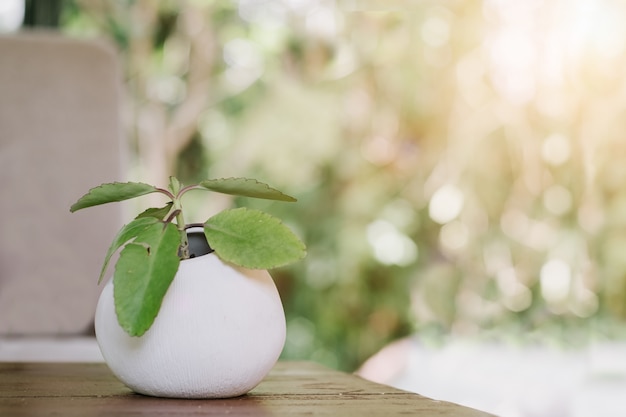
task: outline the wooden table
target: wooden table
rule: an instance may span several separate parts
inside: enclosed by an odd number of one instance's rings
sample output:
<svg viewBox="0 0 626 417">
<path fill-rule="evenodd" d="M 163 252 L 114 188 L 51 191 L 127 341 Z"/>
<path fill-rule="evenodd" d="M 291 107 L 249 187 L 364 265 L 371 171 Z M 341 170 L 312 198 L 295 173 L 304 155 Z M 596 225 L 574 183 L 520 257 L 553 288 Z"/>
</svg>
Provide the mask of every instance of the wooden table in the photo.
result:
<svg viewBox="0 0 626 417">
<path fill-rule="evenodd" d="M 118 417 L 147 415 L 154 416 L 220 415 L 237 416 L 395 416 L 426 416 L 487 417 L 489 414 L 450 403 L 437 401 L 365 380 L 353 375 L 332 370 L 310 362 L 279 362 L 263 382 L 248 394 L 237 398 L 218 400 L 192 400 L 153 398 L 133 393 L 113 376 L 104 363 L 0 363 L 0 416 L 12 417 L 31 416 L 114 416 Z"/>
</svg>

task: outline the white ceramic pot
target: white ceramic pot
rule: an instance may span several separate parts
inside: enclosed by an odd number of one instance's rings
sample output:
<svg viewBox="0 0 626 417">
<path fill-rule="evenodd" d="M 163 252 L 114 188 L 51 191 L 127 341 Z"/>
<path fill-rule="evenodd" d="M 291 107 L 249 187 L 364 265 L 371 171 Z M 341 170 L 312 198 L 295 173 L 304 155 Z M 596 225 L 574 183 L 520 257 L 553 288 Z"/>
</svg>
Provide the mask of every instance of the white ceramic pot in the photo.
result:
<svg viewBox="0 0 626 417">
<path fill-rule="evenodd" d="M 114 374 L 134 392 L 153 396 L 187 398 L 226 398 L 245 394 L 259 383 L 275 364 L 284 346 L 286 330 L 284 311 L 276 286 L 267 271 L 237 269 L 221 261 L 214 253 L 181 261 L 178 272 L 165 296 L 159 313 L 150 329 L 140 337 L 130 337 L 118 324 L 114 306 L 112 279 L 103 288 L 97 307 L 95 319 L 96 335 L 103 357 Z"/>
</svg>

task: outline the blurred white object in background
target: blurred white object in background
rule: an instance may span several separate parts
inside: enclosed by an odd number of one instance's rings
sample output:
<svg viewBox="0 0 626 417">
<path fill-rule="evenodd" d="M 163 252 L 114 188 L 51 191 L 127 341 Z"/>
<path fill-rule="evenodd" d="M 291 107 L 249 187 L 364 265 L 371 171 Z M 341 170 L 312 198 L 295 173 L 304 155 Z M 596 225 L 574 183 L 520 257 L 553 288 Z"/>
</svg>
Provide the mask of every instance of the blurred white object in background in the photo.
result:
<svg viewBox="0 0 626 417">
<path fill-rule="evenodd" d="M 0 338 L 0 361 L 21 362 L 103 362 L 104 360 L 97 343 L 95 337 L 86 336 L 76 337 L 30 337 Z"/>
<path fill-rule="evenodd" d="M 122 180 L 125 175 L 125 152 L 121 114 L 122 79 L 116 49 L 100 41 L 73 39 L 52 31 L 37 30 L 0 35 L 0 176 L 4 199 L 0 209 L 0 349 L 0 361 L 98 360 L 99 351 L 94 351 L 93 320 L 99 289 L 97 279 L 107 249 L 122 224 L 122 207 L 99 207 L 89 213 L 70 214 L 69 206 L 90 188 L 102 183 Z"/>
<path fill-rule="evenodd" d="M 626 389 L 626 343 L 604 342 L 597 343 L 588 348 L 564 349 L 549 345 L 538 345 L 526 346 L 457 340 L 450 341 L 440 346 L 427 345 L 414 338 L 399 341 L 385 348 L 365 363 L 357 373 L 364 378 L 423 395 L 435 399 L 448 401 L 492 413 L 502 417 L 613 417 L 626 415 L 626 404 L 621 400 Z"/>
<path fill-rule="evenodd" d="M 23 21 L 25 10 L 25 0 L 2 0 L 0 3 L 0 33 L 13 32 L 19 29 Z"/>
</svg>

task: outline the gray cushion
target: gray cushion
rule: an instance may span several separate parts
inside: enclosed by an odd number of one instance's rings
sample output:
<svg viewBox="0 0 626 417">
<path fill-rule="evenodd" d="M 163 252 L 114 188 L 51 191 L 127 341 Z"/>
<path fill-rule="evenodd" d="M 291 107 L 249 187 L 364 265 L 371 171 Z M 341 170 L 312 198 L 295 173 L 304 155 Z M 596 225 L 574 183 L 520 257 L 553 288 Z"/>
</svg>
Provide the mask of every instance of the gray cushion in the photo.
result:
<svg viewBox="0 0 626 417">
<path fill-rule="evenodd" d="M 121 207 L 108 205 L 71 214 L 69 206 L 92 186 L 122 178 L 122 133 L 120 111 L 121 76 L 114 50 L 98 42 L 69 39 L 53 33 L 36 32 L 0 36 L 0 248 L 0 335 L 42 335 L 76 334 L 86 331 L 92 321 L 99 289 L 96 283 L 105 251 L 121 224 Z"/>
</svg>

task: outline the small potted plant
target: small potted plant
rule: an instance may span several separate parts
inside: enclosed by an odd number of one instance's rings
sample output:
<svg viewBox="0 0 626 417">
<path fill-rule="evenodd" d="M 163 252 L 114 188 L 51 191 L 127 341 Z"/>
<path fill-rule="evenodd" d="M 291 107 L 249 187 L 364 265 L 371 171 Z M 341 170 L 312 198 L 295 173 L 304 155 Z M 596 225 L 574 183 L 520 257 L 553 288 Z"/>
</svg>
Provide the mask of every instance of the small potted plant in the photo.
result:
<svg viewBox="0 0 626 417">
<path fill-rule="evenodd" d="M 114 255 L 118 254 L 113 275 L 103 289 L 96 308 L 95 323 L 96 337 L 106 363 L 120 380 L 136 392 L 154 396 L 188 398 L 225 398 L 245 394 L 262 380 L 277 361 L 285 343 L 285 317 L 279 294 L 267 270 L 291 263 L 305 256 L 305 246 L 295 234 L 277 219 L 261 211 L 245 208 L 225 209 L 201 224 L 186 224 L 180 198 L 191 190 L 205 190 L 234 195 L 291 202 L 295 199 L 259 181 L 243 178 L 212 179 L 185 186 L 172 176 L 167 189 L 136 182 L 106 183 L 92 189 L 71 206 L 70 212 L 98 205 L 126 200 L 152 193 L 161 193 L 170 200 L 164 207 L 146 209 L 118 232 L 106 254 L 98 282 L 105 277 L 108 265 Z"/>
</svg>

